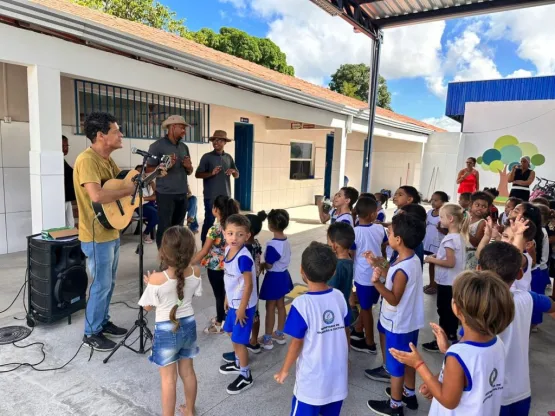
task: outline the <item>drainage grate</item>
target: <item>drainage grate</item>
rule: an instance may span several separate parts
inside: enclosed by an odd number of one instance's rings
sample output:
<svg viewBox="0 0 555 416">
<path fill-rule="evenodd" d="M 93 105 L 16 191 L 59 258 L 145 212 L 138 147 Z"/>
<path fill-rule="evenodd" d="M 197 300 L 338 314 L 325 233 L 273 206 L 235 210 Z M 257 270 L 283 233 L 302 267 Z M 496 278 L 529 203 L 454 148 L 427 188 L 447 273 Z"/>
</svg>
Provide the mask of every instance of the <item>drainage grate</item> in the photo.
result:
<svg viewBox="0 0 555 416">
<path fill-rule="evenodd" d="M 0 345 L 13 343 L 24 339 L 30 335 L 31 329 L 21 326 L 9 326 L 0 328 Z"/>
</svg>

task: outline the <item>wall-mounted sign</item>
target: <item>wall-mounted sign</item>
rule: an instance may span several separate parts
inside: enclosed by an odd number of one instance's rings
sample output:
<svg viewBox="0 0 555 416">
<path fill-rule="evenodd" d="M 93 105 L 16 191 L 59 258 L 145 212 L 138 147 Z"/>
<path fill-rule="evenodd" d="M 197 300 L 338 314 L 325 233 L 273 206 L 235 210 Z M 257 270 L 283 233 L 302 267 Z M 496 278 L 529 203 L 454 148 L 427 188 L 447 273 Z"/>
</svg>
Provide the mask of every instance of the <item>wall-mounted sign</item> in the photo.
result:
<svg viewBox="0 0 555 416">
<path fill-rule="evenodd" d="M 249 123 L 249 118 L 241 117 L 240 120 L 241 123 Z"/>
<path fill-rule="evenodd" d="M 303 124 L 302 127 L 304 129 L 314 129 L 315 127 L 315 125 L 313 124 Z"/>
<path fill-rule="evenodd" d="M 291 129 L 302 129 L 302 123 L 292 122 L 291 125 Z"/>
</svg>

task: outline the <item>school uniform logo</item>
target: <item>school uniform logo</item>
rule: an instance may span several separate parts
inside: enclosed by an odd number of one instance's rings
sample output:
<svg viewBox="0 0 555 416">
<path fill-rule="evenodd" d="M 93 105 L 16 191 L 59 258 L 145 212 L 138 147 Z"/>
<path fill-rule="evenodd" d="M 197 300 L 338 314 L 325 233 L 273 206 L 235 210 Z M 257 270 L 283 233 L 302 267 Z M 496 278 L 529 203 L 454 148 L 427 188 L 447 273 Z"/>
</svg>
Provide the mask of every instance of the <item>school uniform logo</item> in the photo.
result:
<svg viewBox="0 0 555 416">
<path fill-rule="evenodd" d="M 489 377 L 489 382 L 491 387 L 494 387 L 495 382 L 498 376 L 498 370 L 495 368 L 494 368 Z"/>
<path fill-rule="evenodd" d="M 324 323 L 328 325 L 334 322 L 334 313 L 330 310 L 326 310 L 323 314 L 323 319 Z"/>
</svg>

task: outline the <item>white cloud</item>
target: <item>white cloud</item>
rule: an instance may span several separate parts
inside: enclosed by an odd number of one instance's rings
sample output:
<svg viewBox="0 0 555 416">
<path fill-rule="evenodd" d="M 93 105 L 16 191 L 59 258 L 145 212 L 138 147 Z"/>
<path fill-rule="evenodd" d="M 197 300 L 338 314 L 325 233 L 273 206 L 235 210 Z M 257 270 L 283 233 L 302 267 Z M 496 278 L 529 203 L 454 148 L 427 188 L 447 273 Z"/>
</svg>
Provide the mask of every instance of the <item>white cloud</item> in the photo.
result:
<svg viewBox="0 0 555 416">
<path fill-rule="evenodd" d="M 510 74 L 505 77 L 508 78 L 520 78 L 529 77 L 533 76 L 533 73 L 530 71 L 522 69 L 519 69 Z"/>
<path fill-rule="evenodd" d="M 246 9 L 247 5 L 247 1 L 245 0 L 219 0 L 220 3 L 228 3 L 232 5 L 234 7 L 238 9 Z"/>
<path fill-rule="evenodd" d="M 423 119 L 422 121 L 431 125 L 442 128 L 449 131 L 456 132 L 461 132 L 461 127 L 460 123 L 446 116 L 442 116 L 440 117 L 435 117 Z"/>
<path fill-rule="evenodd" d="M 269 28 L 268 35 L 287 55 L 288 63 L 294 66 L 298 77 L 321 84 L 344 63 L 370 63 L 372 43 L 366 35 L 354 32 L 352 27 L 341 19 L 329 15 L 309 1 L 287 0 L 247 0 L 252 11 L 268 21 Z M 380 73 L 388 79 L 407 77 L 432 76 L 440 63 L 441 37 L 445 28 L 445 22 L 435 22 L 428 24 L 392 29 L 385 32 L 380 69 Z"/>
<path fill-rule="evenodd" d="M 525 9 L 493 14 L 489 18 L 489 25 L 486 35 L 492 39 L 499 39 L 503 38 L 508 39 L 518 45 L 517 54 L 521 59 L 528 60 L 534 64 L 539 75 L 551 74 L 555 73 L 555 34 L 555 5 L 547 5 L 549 6 L 525 8 Z"/>
</svg>

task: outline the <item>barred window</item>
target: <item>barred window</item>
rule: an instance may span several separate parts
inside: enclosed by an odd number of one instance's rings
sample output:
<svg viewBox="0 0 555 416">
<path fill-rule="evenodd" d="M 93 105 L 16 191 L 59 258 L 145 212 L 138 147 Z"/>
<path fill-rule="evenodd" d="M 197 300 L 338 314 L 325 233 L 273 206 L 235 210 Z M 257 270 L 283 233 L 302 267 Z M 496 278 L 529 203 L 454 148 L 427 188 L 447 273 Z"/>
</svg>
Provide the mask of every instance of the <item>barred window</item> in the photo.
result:
<svg viewBox="0 0 555 416">
<path fill-rule="evenodd" d="M 117 119 L 123 134 L 126 138 L 155 139 L 160 138 L 165 134 L 161 127 L 162 122 L 171 115 L 182 115 L 188 124 L 184 141 L 201 143 L 208 141 L 210 130 L 209 122 L 210 114 L 210 105 L 184 99 L 120 87 L 80 80 L 75 80 L 76 123 L 77 127 L 77 134 L 84 134 L 84 121 L 89 114 L 96 111 L 103 111 L 113 114 Z"/>
</svg>

